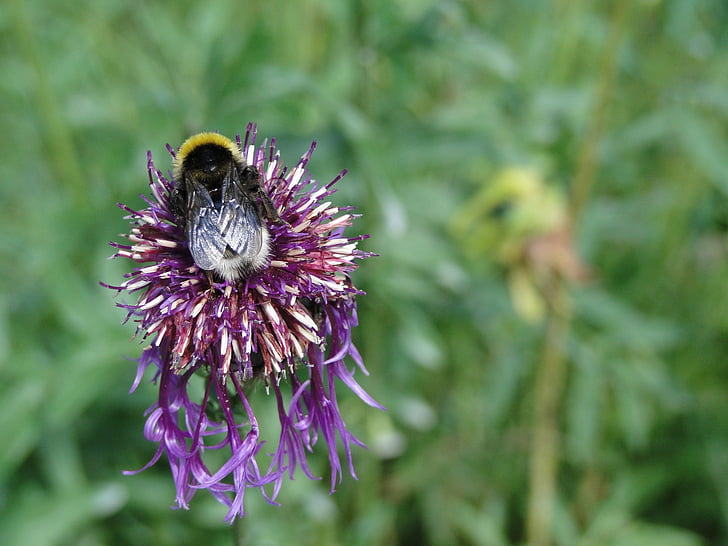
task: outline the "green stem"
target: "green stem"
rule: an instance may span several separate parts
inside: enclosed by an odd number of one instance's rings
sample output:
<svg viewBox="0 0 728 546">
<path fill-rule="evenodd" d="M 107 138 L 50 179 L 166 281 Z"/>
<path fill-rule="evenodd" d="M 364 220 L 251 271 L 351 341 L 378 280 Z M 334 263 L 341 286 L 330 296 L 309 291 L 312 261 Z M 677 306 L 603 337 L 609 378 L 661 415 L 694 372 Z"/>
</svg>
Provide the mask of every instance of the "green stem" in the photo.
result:
<svg viewBox="0 0 728 546">
<path fill-rule="evenodd" d="M 245 528 L 243 522 L 244 517 L 239 516 L 233 521 L 232 529 L 234 537 L 234 544 L 237 546 L 245 546 Z"/>
<path fill-rule="evenodd" d="M 600 66 L 595 97 L 577 160 L 571 194 L 571 221 L 576 224 L 590 195 L 593 186 L 598 165 L 598 149 L 604 130 L 607 113 L 613 97 L 617 59 L 624 34 L 628 25 L 629 0 L 621 0 L 614 5 L 611 28 Z"/>
<path fill-rule="evenodd" d="M 62 185 L 68 188 L 76 206 L 83 206 L 87 204 L 87 188 L 73 140 L 72 132 L 65 119 L 57 97 L 57 90 L 53 89 L 46 63 L 42 56 L 36 35 L 36 28 L 27 12 L 28 6 L 21 0 L 17 0 L 13 3 L 19 49 L 25 60 L 35 73 L 35 84 L 32 95 L 38 115 L 39 129 L 48 153 L 50 168 Z"/>
<path fill-rule="evenodd" d="M 548 305 L 543 353 L 534 388 L 534 423 L 529 473 L 530 488 L 527 512 L 527 538 L 529 546 L 550 546 L 552 535 L 553 509 L 558 491 L 557 484 L 560 434 L 559 419 L 559 402 L 568 377 L 564 347 L 571 321 L 565 285 L 562 279 L 554 278 L 546 290 L 546 298 Z M 618 53 L 628 21 L 629 4 L 628 0 L 619 0 L 614 8 L 610 33 L 598 74 L 597 88 L 591 113 L 576 165 L 571 197 L 571 223 L 575 226 L 592 190 L 598 166 L 598 148 L 603 136 L 608 108 L 612 100 Z"/>
<path fill-rule="evenodd" d="M 568 332 L 570 321 L 568 314 L 557 312 L 562 306 L 554 302 L 564 298 L 565 292 L 560 280 L 555 279 L 551 290 L 541 365 L 537 372 L 534 397 L 534 423 L 529 474 L 530 492 L 528 503 L 527 529 L 528 543 L 532 546 L 546 546 L 550 544 L 552 515 L 557 489 L 557 468 L 559 456 L 559 403 L 566 380 L 566 361 L 563 348 Z"/>
</svg>

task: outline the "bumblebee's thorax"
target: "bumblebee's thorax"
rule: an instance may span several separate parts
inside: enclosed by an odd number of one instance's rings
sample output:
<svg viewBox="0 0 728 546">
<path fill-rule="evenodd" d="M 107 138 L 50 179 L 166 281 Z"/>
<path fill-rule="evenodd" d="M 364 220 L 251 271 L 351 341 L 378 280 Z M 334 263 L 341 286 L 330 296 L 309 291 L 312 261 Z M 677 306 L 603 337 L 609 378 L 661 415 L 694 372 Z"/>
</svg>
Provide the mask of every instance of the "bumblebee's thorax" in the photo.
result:
<svg viewBox="0 0 728 546">
<path fill-rule="evenodd" d="M 227 148 L 216 144 L 205 144 L 197 147 L 190 152 L 184 159 L 182 170 L 192 176 L 199 182 L 211 190 L 219 189 L 224 179 L 231 174 L 230 171 L 241 161 L 234 157 Z"/>
</svg>

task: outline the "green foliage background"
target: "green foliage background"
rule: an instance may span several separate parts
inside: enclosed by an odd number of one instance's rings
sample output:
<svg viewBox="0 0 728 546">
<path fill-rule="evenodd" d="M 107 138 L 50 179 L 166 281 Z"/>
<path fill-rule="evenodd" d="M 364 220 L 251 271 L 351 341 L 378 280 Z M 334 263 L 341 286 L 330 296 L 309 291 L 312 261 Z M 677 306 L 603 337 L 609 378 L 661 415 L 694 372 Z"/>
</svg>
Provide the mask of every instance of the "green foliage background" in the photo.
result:
<svg viewBox="0 0 728 546">
<path fill-rule="evenodd" d="M 509 165 L 534 165 L 567 194 L 592 142 L 596 155 L 590 189 L 576 228 L 577 247 L 596 274 L 591 283 L 573 290 L 574 316 L 564 348 L 568 375 L 559 408 L 560 460 L 552 532 L 555 545 L 691 545 L 728 543 L 728 77 L 728 4 L 723 0 L 548 1 L 361 0 L 153 2 L 12 0 L 0 6 L 0 256 L 4 264 L 0 316 L 0 544 L 190 544 L 524 544 L 526 532 L 534 384 L 544 342 L 544 327 L 525 323 L 513 310 L 501 270 L 466 260 L 445 226 L 494 171 Z M 364 248 L 381 255 L 363 263 L 354 280 L 369 294 L 361 300 L 357 342 L 372 375 L 360 381 L 389 411 L 377 412 L 340 389 L 347 425 L 371 447 L 354 453 L 359 481 L 348 478 L 329 496 L 324 453 L 317 454 L 320 483 L 300 478 L 284 486 L 281 508 L 268 505 L 251 489 L 243 524 L 232 529 L 222 522 L 226 510 L 202 492 L 187 511 L 170 511 L 175 491 L 165 462 L 133 478 L 120 473 L 146 464 L 155 447 L 142 438 L 143 412 L 155 399 L 153 384 L 127 395 L 141 347 L 128 341 L 134 332 L 99 281 L 117 282 L 132 264 L 109 260 L 109 242 L 128 229 L 116 202 L 138 207 L 146 187 L 145 154 L 149 148 L 162 169 L 169 159 L 164 147 L 202 129 L 241 133 L 248 121 L 258 122 L 260 137 L 274 136 L 287 162 L 294 163 L 313 138 L 320 143 L 310 166 L 314 177 L 326 182 L 347 167 L 337 198 L 363 212 L 352 231 L 372 233 Z M 262 391 L 254 407 L 271 421 L 273 406 Z M 603 59 L 616 50 L 612 73 Z"/>
</svg>

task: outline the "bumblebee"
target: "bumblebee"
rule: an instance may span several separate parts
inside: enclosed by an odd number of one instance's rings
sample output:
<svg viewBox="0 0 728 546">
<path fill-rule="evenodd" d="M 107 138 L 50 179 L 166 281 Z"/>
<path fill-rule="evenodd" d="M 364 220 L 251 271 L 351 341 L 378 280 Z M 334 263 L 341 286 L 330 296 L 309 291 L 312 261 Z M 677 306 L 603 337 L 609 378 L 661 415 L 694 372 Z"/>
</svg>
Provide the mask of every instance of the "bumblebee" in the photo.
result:
<svg viewBox="0 0 728 546">
<path fill-rule="evenodd" d="M 171 195 L 171 206 L 179 224 L 185 231 L 189 249 L 194 261 L 205 272 L 212 283 L 213 272 L 226 281 L 241 279 L 264 266 L 269 254 L 269 233 L 266 220 L 278 223 L 282 221 L 269 197 L 261 187 L 261 176 L 257 168 L 246 163 L 241 150 L 236 143 L 218 133 L 200 133 L 189 138 L 179 147 L 174 164 L 175 186 Z"/>
</svg>

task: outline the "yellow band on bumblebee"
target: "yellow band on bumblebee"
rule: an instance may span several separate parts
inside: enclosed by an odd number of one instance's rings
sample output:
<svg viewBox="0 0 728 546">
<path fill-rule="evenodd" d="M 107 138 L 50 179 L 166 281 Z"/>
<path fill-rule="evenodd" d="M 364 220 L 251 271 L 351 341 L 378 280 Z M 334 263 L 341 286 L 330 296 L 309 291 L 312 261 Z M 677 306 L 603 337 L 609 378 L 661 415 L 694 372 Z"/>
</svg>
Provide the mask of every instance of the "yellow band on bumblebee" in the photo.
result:
<svg viewBox="0 0 728 546">
<path fill-rule="evenodd" d="M 190 137 L 182 143 L 177 152 L 174 164 L 174 175 L 177 180 L 181 172 L 183 163 L 192 151 L 202 146 L 209 145 L 215 145 L 227 149 L 235 160 L 239 161 L 241 157 L 242 153 L 236 142 L 218 133 L 210 132 L 206 132 L 196 134 Z"/>
</svg>

